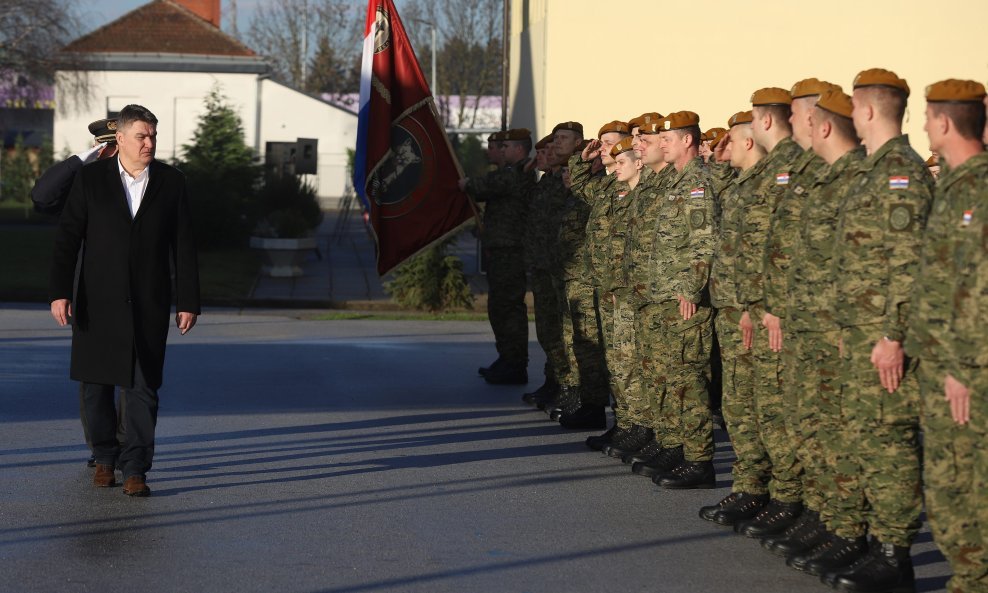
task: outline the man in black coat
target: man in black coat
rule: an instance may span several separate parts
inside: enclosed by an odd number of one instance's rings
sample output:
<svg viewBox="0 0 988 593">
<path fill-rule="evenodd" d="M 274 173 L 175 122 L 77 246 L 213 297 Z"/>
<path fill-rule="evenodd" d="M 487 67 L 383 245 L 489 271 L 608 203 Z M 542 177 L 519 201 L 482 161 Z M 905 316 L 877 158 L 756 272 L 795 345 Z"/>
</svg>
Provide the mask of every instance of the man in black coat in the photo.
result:
<svg viewBox="0 0 988 593">
<path fill-rule="evenodd" d="M 82 382 L 86 415 L 97 463 L 94 486 L 109 487 L 115 484 L 114 467 L 121 469 L 125 495 L 146 497 L 150 492 L 145 479 L 152 462 L 156 419 L 173 291 L 171 270 L 174 266 L 174 299 L 177 309 L 176 324 L 183 335 L 193 327 L 200 312 L 198 270 L 185 177 L 177 170 L 154 159 L 157 118 L 144 107 L 129 104 L 118 114 L 117 127 L 118 158 L 98 161 L 86 166 L 76 175 L 56 233 L 50 285 L 51 313 L 59 324 L 73 323 L 71 377 Z M 127 394 L 125 443 L 121 447 L 116 438 L 115 386 L 121 386 Z M 82 247 L 82 261 L 77 293 L 72 301 L 74 269 Z"/>
</svg>

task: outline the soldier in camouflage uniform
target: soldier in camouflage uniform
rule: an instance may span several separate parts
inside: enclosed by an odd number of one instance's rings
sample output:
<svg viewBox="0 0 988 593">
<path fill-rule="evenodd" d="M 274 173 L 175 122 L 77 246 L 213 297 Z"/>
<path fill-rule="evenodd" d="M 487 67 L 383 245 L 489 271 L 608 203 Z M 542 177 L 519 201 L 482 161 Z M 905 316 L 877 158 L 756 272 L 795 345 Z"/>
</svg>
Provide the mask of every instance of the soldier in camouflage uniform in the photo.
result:
<svg viewBox="0 0 988 593">
<path fill-rule="evenodd" d="M 824 342 L 816 341 L 805 351 L 793 327 L 789 327 L 790 319 L 800 314 L 788 305 L 793 290 L 797 289 L 792 280 L 796 267 L 791 265 L 796 247 L 803 239 L 802 211 L 813 201 L 812 191 L 819 173 L 827 164 L 812 150 L 812 128 L 811 117 L 820 94 L 828 90 L 841 91 L 839 86 L 812 77 L 795 83 L 790 92 L 792 96 L 791 112 L 792 138 L 803 150 L 792 165 L 789 181 L 771 218 L 763 284 L 764 303 L 768 321 L 779 323 L 782 341 L 783 394 L 787 413 L 787 430 L 801 468 L 804 510 L 797 521 L 781 533 L 763 538 L 762 545 L 774 553 L 787 557 L 809 550 L 827 533 L 819 518 L 822 505 L 829 495 L 822 491 L 818 472 L 821 461 L 821 454 L 813 455 L 820 448 L 813 440 L 818 433 L 816 426 L 816 405 L 825 402 L 826 392 L 840 389 L 836 379 L 836 359 L 830 363 L 813 353 L 823 352 Z M 807 373 L 805 369 L 819 369 L 819 374 Z M 815 337 L 816 333 L 800 335 Z"/>
<path fill-rule="evenodd" d="M 984 446 L 988 439 L 988 407 L 984 395 L 988 390 L 988 351 L 983 324 L 988 315 L 988 242 L 988 186 L 988 154 L 980 141 L 985 122 L 983 85 L 974 81 L 945 80 L 927 88 L 926 128 L 932 149 L 940 153 L 946 166 L 937 186 L 923 242 L 922 260 L 910 310 L 910 329 L 906 344 L 907 355 L 919 358 L 918 373 L 922 394 L 926 509 L 933 535 L 954 573 L 947 586 L 951 593 L 988 593 L 988 522 L 984 501 L 988 463 Z"/>
<path fill-rule="evenodd" d="M 485 379 L 492 383 L 523 382 L 527 380 L 528 344 L 528 330 L 527 307 L 525 303 L 526 278 L 522 237 L 518 230 L 524 228 L 528 212 L 528 201 L 534 182 L 534 174 L 527 167 L 532 146 L 530 132 L 525 129 L 514 129 L 501 133 L 501 154 L 504 165 L 480 179 L 465 179 L 461 184 L 476 201 L 486 203 L 482 238 L 489 286 L 488 301 L 488 313 L 499 356 L 497 361 L 485 374 Z"/>
<path fill-rule="evenodd" d="M 646 359 L 657 367 L 655 389 L 662 429 L 664 446 L 681 444 L 683 461 L 667 472 L 653 476 L 653 481 L 664 488 L 677 489 L 710 488 L 714 486 L 712 421 L 707 388 L 710 365 L 710 348 L 713 337 L 712 310 L 706 290 L 714 247 L 714 199 L 710 177 L 698 153 L 700 135 L 699 118 L 694 112 L 680 111 L 669 115 L 662 121 L 659 144 L 670 171 L 667 180 L 653 191 L 653 198 L 661 203 L 654 227 L 654 240 L 648 260 L 648 283 L 643 293 L 651 304 L 642 325 L 654 337 L 646 342 Z"/>
<path fill-rule="evenodd" d="M 717 241 L 712 262 L 709 288 L 712 306 L 716 308 L 715 325 L 723 367 L 724 396 L 723 407 L 724 418 L 730 427 L 730 438 L 736 457 L 732 470 L 732 492 L 715 505 L 701 507 L 699 517 L 723 525 L 732 525 L 739 520 L 753 517 L 768 501 L 768 482 L 771 466 L 759 443 L 754 397 L 754 365 L 752 351 L 743 344 L 740 322 L 743 311 L 738 299 L 737 259 L 739 255 L 742 209 L 748 193 L 755 191 L 763 167 L 759 165 L 766 153 L 753 139 L 751 129 L 752 115 L 750 111 L 736 113 L 729 121 L 729 141 L 732 146 L 730 165 L 740 172 L 719 194 L 720 218 L 717 230 Z M 749 444 L 756 444 L 755 451 L 750 451 Z"/>
<path fill-rule="evenodd" d="M 659 471 L 670 469 L 682 459 L 681 441 L 670 433 L 671 428 L 660 425 L 658 390 L 656 386 L 659 380 L 658 369 L 648 348 L 654 337 L 643 324 L 650 311 L 649 275 L 648 260 L 653 242 L 657 214 L 662 204 L 656 195 L 673 169 L 665 162 L 659 144 L 660 122 L 664 120 L 656 113 L 645 114 L 637 121 L 639 133 L 637 140 L 633 140 L 644 166 L 638 183 L 630 194 L 622 260 L 622 289 L 615 292 L 618 306 L 631 333 L 623 344 L 622 359 L 631 361 L 629 380 L 625 392 L 631 408 L 641 411 L 639 428 L 606 451 L 611 455 L 631 464 L 635 474 L 651 477 Z"/>
<path fill-rule="evenodd" d="M 550 224 L 550 214 L 554 205 L 561 201 L 557 198 L 565 193 L 558 166 L 553 164 L 551 153 L 551 141 L 549 136 L 539 141 L 545 145 L 537 151 L 537 159 L 544 161 L 536 164 L 544 173 L 534 188 L 529 206 L 529 213 L 526 229 L 525 253 L 533 295 L 537 338 L 546 355 L 547 381 L 551 378 L 553 383 L 557 383 L 562 375 L 568 372 L 568 363 L 562 341 L 562 324 L 558 314 L 557 293 L 550 270 L 553 264 L 548 238 L 551 234 L 546 230 Z M 557 390 L 550 387 L 537 396 L 528 399 L 543 409 L 557 398 Z"/>
<path fill-rule="evenodd" d="M 922 159 L 912 149 L 900 129 L 909 91 L 907 83 L 892 72 L 877 69 L 861 72 L 854 80 L 853 122 L 868 154 L 849 181 L 838 214 L 832 276 L 835 282 L 834 319 L 840 327 L 841 371 L 841 427 L 833 460 L 836 490 L 833 499 L 834 516 L 826 523 L 833 535 L 806 554 L 790 558 L 789 563 L 810 573 L 823 573 L 826 580 L 847 589 L 885 592 L 889 583 L 872 583 L 885 551 L 893 550 L 904 573 L 912 574 L 908 549 L 919 527 L 920 499 L 918 432 L 918 388 L 912 363 L 905 368 L 901 343 L 906 330 L 910 294 L 918 265 L 923 231 L 930 206 L 933 181 Z M 872 532 L 871 555 L 865 536 Z"/>
<path fill-rule="evenodd" d="M 611 148 L 629 135 L 628 123 L 619 121 L 613 121 L 601 127 L 596 140 L 590 142 L 579 155 L 570 158 L 571 192 L 590 209 L 585 230 L 585 238 L 582 251 L 583 266 L 578 283 L 589 288 L 589 303 L 593 307 L 586 312 L 589 332 L 591 322 L 601 350 L 592 353 L 596 358 L 590 360 L 588 374 L 581 367 L 581 383 L 585 396 L 588 385 L 592 385 L 598 376 L 608 383 L 600 389 L 605 395 L 602 401 L 581 400 L 581 409 L 562 415 L 560 422 L 563 427 L 584 428 L 598 415 L 603 418 L 609 395 L 614 395 L 616 400 L 620 397 L 612 388 L 607 365 L 607 351 L 613 344 L 611 333 L 613 310 L 612 299 L 601 299 L 603 281 L 614 265 L 609 251 L 609 235 L 614 201 L 619 192 L 628 190 L 626 183 L 618 181 L 613 172 L 616 162 L 610 154 Z M 592 164 L 598 160 L 604 168 L 594 174 Z M 594 378 L 587 382 L 587 374 Z M 615 411 L 621 408 L 616 402 Z"/>
</svg>

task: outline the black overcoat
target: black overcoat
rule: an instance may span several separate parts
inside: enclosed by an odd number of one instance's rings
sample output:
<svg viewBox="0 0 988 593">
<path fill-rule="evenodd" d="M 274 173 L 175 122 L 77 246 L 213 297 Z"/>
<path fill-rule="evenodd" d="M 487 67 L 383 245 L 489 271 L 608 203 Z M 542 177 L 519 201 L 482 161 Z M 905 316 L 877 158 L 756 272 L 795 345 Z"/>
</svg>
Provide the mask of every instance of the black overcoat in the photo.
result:
<svg viewBox="0 0 988 593">
<path fill-rule="evenodd" d="M 200 313 L 198 266 L 185 178 L 179 170 L 154 160 L 150 165 L 148 185 L 136 216 L 132 220 L 116 157 L 85 165 L 76 175 L 57 228 L 50 284 L 50 300 L 72 299 L 73 331 L 70 378 L 81 381 L 131 387 L 133 380 L 133 354 L 136 350 L 148 387 L 156 388 L 161 386 L 167 334 L 170 326 L 173 289 L 177 311 Z M 80 247 L 83 251 L 77 294 L 72 298 L 74 274 Z"/>
</svg>

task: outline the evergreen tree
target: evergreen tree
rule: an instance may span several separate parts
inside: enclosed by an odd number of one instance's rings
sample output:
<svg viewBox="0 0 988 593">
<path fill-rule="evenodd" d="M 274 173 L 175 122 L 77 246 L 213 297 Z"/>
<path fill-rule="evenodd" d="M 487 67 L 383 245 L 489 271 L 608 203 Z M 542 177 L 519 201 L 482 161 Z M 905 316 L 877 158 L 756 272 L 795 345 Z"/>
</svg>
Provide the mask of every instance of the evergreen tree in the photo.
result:
<svg viewBox="0 0 988 593">
<path fill-rule="evenodd" d="M 184 159 L 178 164 L 187 176 L 198 242 L 204 247 L 243 247 L 256 221 L 256 196 L 261 170 L 255 161 L 253 150 L 245 143 L 242 122 L 217 85 L 205 98 L 205 111 L 201 117 L 191 143 L 183 146 Z"/>
<path fill-rule="evenodd" d="M 37 176 L 36 172 L 32 164 L 27 150 L 23 144 L 23 138 L 18 134 L 12 150 L 6 153 L 0 171 L 2 186 L 2 199 L 7 202 L 22 203 L 27 206 L 30 202 L 29 193 Z"/>
</svg>

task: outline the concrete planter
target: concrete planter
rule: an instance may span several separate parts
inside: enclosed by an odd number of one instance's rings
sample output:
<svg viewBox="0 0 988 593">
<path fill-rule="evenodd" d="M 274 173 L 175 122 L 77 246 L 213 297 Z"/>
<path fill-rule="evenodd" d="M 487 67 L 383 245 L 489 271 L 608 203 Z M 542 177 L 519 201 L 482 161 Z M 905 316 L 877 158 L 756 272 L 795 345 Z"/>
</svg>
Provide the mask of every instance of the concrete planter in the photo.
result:
<svg viewBox="0 0 988 593">
<path fill-rule="evenodd" d="M 306 253 L 317 248 L 317 237 L 289 238 L 269 238 L 252 236 L 249 243 L 251 248 L 260 250 L 262 254 L 262 273 L 272 277 L 297 277 L 303 275 L 302 265 Z"/>
</svg>

